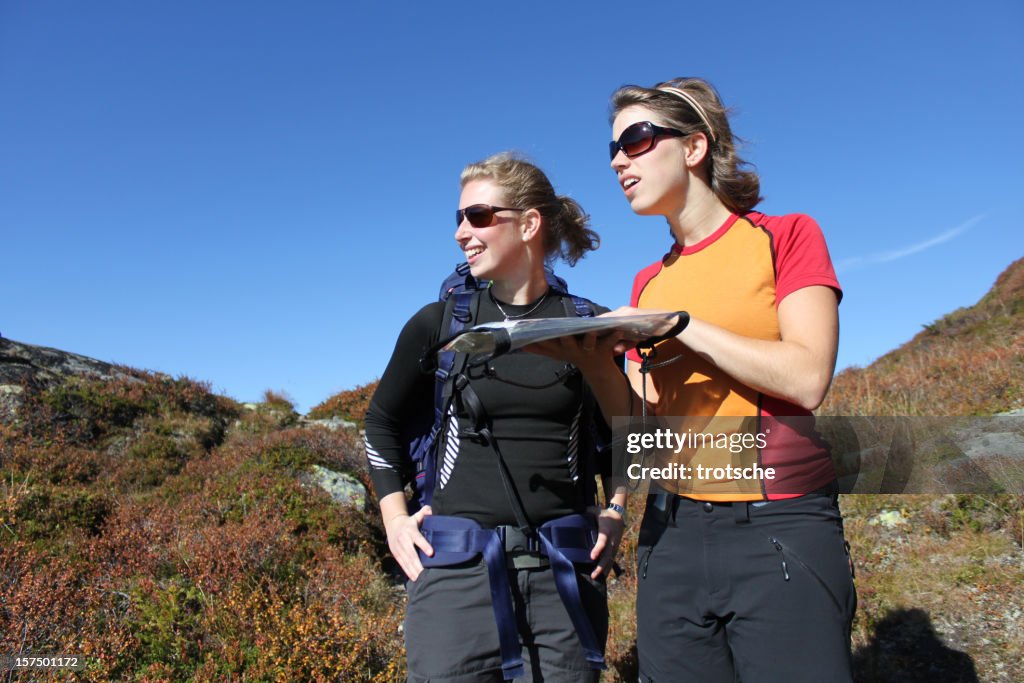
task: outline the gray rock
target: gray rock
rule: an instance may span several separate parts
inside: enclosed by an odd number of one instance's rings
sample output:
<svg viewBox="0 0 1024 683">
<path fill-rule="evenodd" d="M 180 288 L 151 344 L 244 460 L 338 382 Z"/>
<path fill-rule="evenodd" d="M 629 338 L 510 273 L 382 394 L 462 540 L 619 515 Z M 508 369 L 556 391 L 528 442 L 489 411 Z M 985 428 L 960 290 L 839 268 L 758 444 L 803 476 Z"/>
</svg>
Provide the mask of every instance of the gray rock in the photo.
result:
<svg viewBox="0 0 1024 683">
<path fill-rule="evenodd" d="M 118 366 L 81 355 L 52 348 L 28 344 L 0 337 L 0 419 L 12 418 L 20 405 L 24 384 L 30 384 L 45 387 L 58 382 L 69 376 L 88 377 L 103 380 L 122 378 L 132 381 L 141 381 L 125 372 Z"/>
<path fill-rule="evenodd" d="M 365 506 L 367 498 L 367 489 L 361 482 L 348 474 L 336 472 L 314 464 L 311 471 L 303 477 L 305 483 L 318 486 L 329 494 L 334 501 L 340 504 L 351 505 L 361 509 Z"/>
<path fill-rule="evenodd" d="M 304 426 L 321 426 L 326 428 L 331 431 L 336 431 L 340 429 L 355 429 L 358 425 L 353 422 L 345 420 L 335 416 L 327 419 L 312 419 L 302 418 L 300 423 Z"/>
</svg>

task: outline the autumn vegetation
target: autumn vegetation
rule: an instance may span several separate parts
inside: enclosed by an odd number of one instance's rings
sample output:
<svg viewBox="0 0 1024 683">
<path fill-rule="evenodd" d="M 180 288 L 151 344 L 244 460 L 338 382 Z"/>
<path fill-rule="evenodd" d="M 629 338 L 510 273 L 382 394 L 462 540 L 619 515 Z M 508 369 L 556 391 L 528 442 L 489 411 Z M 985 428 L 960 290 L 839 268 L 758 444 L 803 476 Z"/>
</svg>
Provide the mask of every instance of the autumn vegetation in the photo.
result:
<svg viewBox="0 0 1024 683">
<path fill-rule="evenodd" d="M 373 499 L 364 509 L 336 503 L 304 476 L 316 464 L 370 483 L 358 432 L 300 423 L 289 397 L 269 390 L 255 407 L 215 395 L 201 382 L 123 368 L 126 377 L 106 382 L 71 377 L 54 385 L 25 385 L 17 418 L 0 424 L 0 654 L 84 654 L 89 666 L 79 673 L 32 672 L 32 680 L 140 681 L 401 681 L 405 672 L 401 630 L 405 591 L 390 559 Z M 847 495 L 840 499 L 856 564 L 859 606 L 853 630 L 857 681 L 1024 680 L 1020 654 L 1024 647 L 1024 495 L 1003 491 L 989 495 Z M 837 376 L 821 415 L 984 415 L 1024 406 L 1024 261 L 1016 262 L 977 306 L 951 313 L 869 367 L 844 370 Z M 605 681 L 636 681 L 634 556 L 643 500 L 635 495 L 618 571 L 609 584 L 611 620 Z M 370 384 L 334 395 L 311 411 L 310 418 L 340 417 L 360 424 L 375 386 Z"/>
<path fill-rule="evenodd" d="M 381 569 L 383 536 L 375 513 L 333 503 L 324 491 L 300 483 L 298 475 L 316 464 L 368 479 L 360 443 L 355 433 L 287 427 L 269 416 L 285 407 L 248 411 L 197 382 L 130 370 L 131 378 L 110 382 L 73 379 L 48 389 L 28 387 L 17 423 L 0 426 L 0 653 L 84 655 L 90 665 L 75 677 L 91 681 L 276 681 L 397 680 L 402 666 L 399 631 L 401 608 L 394 584 Z"/>
</svg>

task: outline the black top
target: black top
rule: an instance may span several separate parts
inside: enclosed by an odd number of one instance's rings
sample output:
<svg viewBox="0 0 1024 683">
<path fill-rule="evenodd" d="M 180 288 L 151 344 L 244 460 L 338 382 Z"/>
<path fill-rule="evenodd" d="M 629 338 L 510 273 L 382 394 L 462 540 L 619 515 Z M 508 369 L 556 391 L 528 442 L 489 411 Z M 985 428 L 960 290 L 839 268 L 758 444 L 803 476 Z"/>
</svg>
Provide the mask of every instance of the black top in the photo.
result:
<svg viewBox="0 0 1024 683">
<path fill-rule="evenodd" d="M 535 354 L 512 352 L 466 372 L 490 419 L 492 431 L 532 524 L 584 510 L 587 504 L 579 476 L 583 454 L 577 459 L 578 437 L 584 390 L 583 377 L 574 366 Z M 435 374 L 422 371 L 419 361 L 425 352 L 440 339 L 444 302 L 434 302 L 424 307 L 407 322 L 370 404 L 365 420 L 367 448 L 374 485 L 380 498 L 403 488 L 400 473 L 409 459 L 399 428 L 411 416 L 433 414 Z M 438 468 L 432 502 L 433 514 L 464 516 L 487 526 L 517 523 L 503 484 L 496 455 L 492 447 L 458 436 L 457 429 L 447 429 L 448 441 L 438 449 Z M 565 306 L 558 295 L 550 294 L 527 318 L 565 317 Z M 487 291 L 481 293 L 476 324 L 505 319 Z M 502 309 L 514 316 L 530 311 L 535 302 L 519 306 L 501 303 Z M 462 428 L 471 428 L 466 414 L 458 415 Z M 595 305 L 598 315 L 608 310 Z"/>
</svg>

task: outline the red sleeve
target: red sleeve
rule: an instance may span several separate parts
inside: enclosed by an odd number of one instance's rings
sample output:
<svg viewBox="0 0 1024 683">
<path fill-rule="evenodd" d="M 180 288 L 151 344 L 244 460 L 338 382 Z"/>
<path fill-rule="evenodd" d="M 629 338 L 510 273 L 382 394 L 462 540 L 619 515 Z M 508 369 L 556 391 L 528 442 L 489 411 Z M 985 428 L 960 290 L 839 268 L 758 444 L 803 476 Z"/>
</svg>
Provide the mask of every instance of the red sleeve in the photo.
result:
<svg viewBox="0 0 1024 683">
<path fill-rule="evenodd" d="M 776 284 L 776 307 L 787 296 L 796 290 L 810 286 L 820 285 L 832 288 L 841 302 L 842 291 L 835 274 L 823 233 L 814 219 L 801 213 L 778 217 L 761 216 L 761 223 L 772 235 L 775 262 Z"/>
<path fill-rule="evenodd" d="M 629 304 L 633 307 L 638 307 L 641 294 L 644 289 L 647 285 L 661 269 L 664 260 L 660 260 L 643 269 L 635 276 Z M 641 362 L 639 355 L 634 349 L 630 349 L 626 355 L 627 359 L 637 363 Z"/>
</svg>

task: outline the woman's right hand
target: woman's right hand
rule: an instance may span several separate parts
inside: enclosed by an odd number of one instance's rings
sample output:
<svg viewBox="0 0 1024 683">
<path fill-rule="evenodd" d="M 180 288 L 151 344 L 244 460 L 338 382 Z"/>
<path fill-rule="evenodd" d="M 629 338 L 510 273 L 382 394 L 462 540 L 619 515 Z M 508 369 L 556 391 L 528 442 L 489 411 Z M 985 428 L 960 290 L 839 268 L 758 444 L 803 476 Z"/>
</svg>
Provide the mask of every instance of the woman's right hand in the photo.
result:
<svg viewBox="0 0 1024 683">
<path fill-rule="evenodd" d="M 425 506 L 412 515 L 404 514 L 395 515 L 384 523 L 389 548 L 392 554 L 410 580 L 416 581 L 423 569 L 417 550 L 417 547 L 428 556 L 433 556 L 434 550 L 419 530 L 425 517 L 432 514 L 430 506 Z"/>
</svg>

